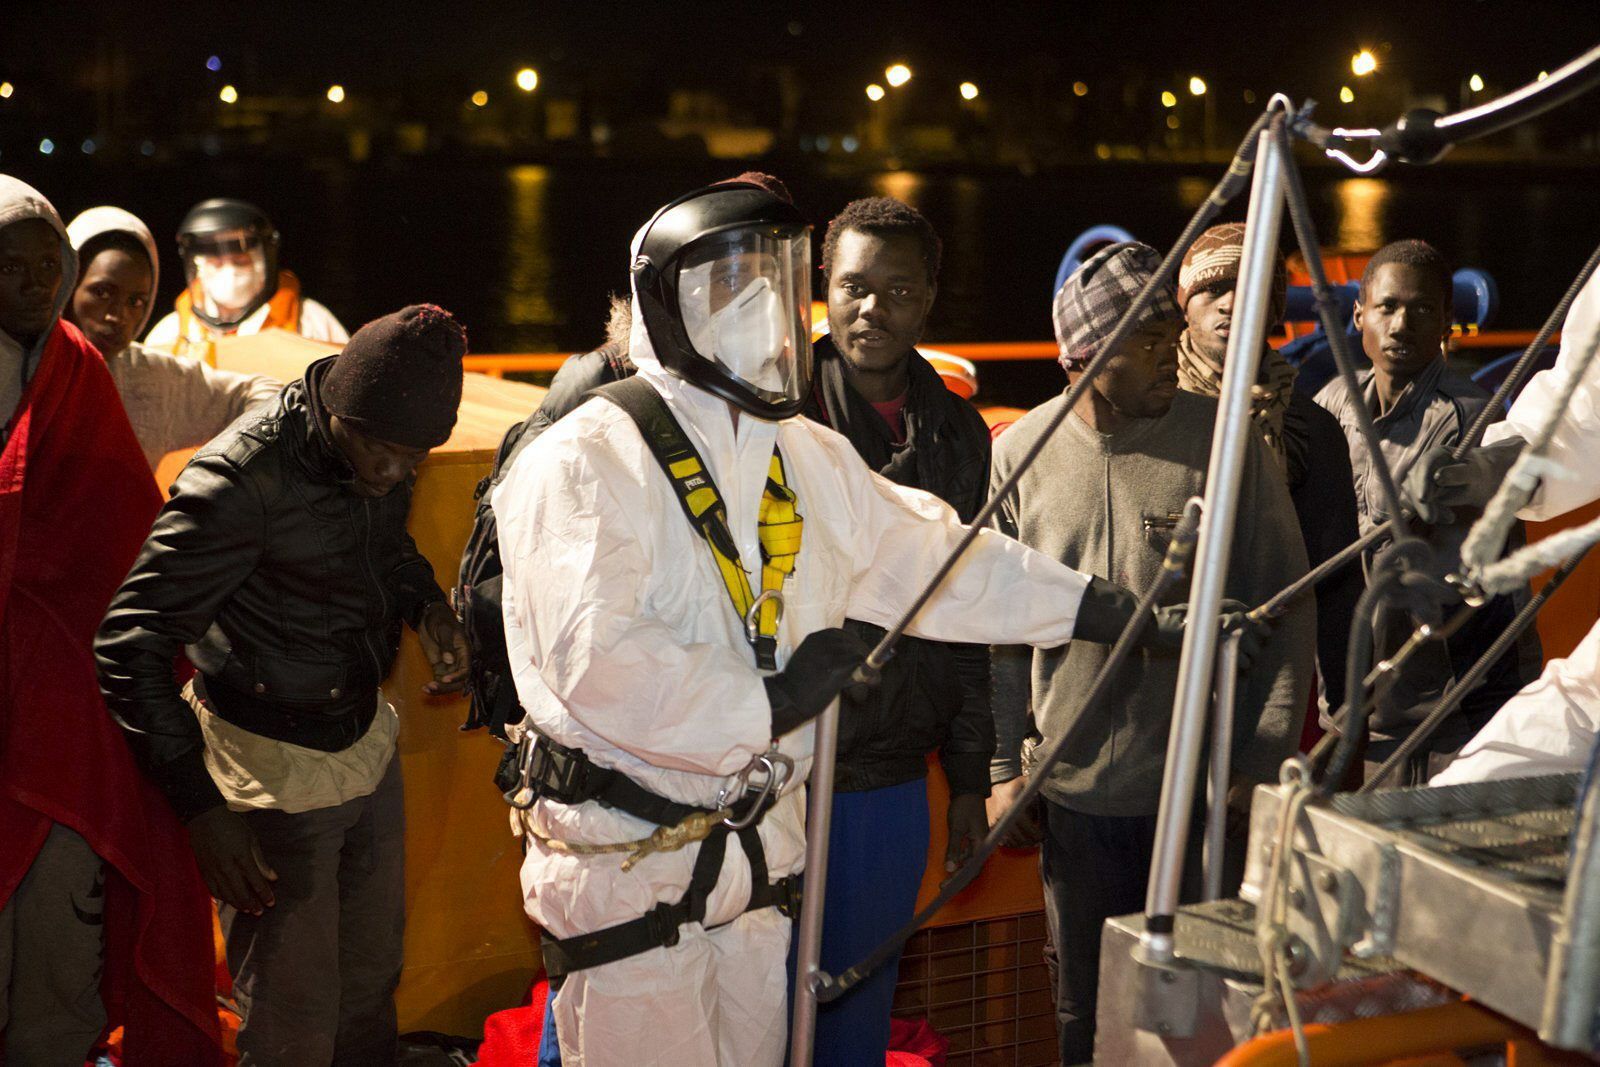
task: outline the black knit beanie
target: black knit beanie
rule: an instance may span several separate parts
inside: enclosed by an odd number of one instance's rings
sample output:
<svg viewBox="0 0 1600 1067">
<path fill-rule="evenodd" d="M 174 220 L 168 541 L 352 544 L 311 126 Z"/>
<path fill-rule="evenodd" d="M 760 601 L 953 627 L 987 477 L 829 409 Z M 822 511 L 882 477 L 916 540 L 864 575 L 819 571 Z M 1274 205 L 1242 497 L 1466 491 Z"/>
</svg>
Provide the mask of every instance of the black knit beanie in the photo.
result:
<svg viewBox="0 0 1600 1067">
<path fill-rule="evenodd" d="M 393 444 L 415 448 L 434 448 L 447 442 L 455 423 L 462 394 L 463 374 L 462 360 L 467 348 L 466 331 L 450 313 L 434 305 L 413 305 L 368 323 L 352 336 L 322 379 L 319 396 L 326 410 L 360 433 Z"/>
</svg>

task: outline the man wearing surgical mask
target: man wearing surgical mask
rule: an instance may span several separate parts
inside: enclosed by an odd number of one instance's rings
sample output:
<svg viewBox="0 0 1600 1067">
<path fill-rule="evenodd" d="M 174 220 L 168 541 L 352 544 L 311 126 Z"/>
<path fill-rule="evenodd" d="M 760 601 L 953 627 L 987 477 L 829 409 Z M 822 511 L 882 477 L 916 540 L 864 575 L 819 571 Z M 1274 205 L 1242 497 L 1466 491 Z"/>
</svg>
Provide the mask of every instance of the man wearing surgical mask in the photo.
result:
<svg viewBox="0 0 1600 1067">
<path fill-rule="evenodd" d="M 179 228 L 178 242 L 187 284 L 173 311 L 156 324 L 146 339 L 146 345 L 214 363 L 215 338 L 230 335 L 251 335 L 270 328 L 283 329 L 313 340 L 340 344 L 350 339 L 346 330 L 326 307 L 302 294 L 297 276 L 278 267 L 279 236 L 270 219 L 257 207 L 241 200 L 211 199 L 194 206 Z"/>
</svg>

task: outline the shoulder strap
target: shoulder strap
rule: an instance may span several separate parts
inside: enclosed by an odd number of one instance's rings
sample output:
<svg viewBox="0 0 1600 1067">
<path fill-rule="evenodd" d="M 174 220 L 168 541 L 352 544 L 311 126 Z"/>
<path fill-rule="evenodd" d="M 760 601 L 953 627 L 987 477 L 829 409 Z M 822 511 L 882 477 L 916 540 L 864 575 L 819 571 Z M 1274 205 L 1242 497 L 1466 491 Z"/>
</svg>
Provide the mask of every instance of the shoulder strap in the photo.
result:
<svg viewBox="0 0 1600 1067">
<path fill-rule="evenodd" d="M 650 450 L 667 477 L 688 520 L 710 548 L 738 618 L 744 622 L 757 601 L 727 522 L 726 509 L 705 463 L 661 396 L 647 380 L 636 376 L 598 387 L 592 392 L 618 406 L 634 420 Z M 752 640 L 760 668 L 775 669 L 775 640 Z"/>
</svg>

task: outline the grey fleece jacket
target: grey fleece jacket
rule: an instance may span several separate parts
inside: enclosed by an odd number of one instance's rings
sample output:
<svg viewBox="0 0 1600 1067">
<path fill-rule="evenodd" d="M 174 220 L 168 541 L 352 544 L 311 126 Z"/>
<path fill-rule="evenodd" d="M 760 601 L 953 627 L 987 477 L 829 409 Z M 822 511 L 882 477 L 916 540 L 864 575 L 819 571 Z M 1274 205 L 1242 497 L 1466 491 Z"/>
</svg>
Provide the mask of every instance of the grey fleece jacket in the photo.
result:
<svg viewBox="0 0 1600 1067">
<path fill-rule="evenodd" d="M 1083 571 L 1142 593 L 1155 580 L 1175 521 L 1188 499 L 1203 492 L 1217 401 L 1180 391 L 1168 413 L 1103 436 L 1072 413 L 994 517 L 997 529 Z M 993 706 L 999 745 L 990 778 L 1001 782 L 1021 774 L 1020 750 L 1031 710 L 1047 745 L 1068 732 L 1067 757 L 1053 768 L 1043 789 L 1047 798 L 1075 811 L 1097 815 L 1138 816 L 1156 813 L 1179 662 L 1177 653 L 1136 650 L 1099 706 L 1085 707 L 1084 700 L 1110 646 L 1078 640 L 1053 651 L 997 646 L 994 651 Z M 1255 780 L 1275 780 L 1280 763 L 1295 750 L 1305 715 L 1314 659 L 1315 604 L 1308 594 L 1279 621 L 1262 655 L 1242 680 L 1235 722 L 1234 770 Z M 1255 606 L 1308 570 L 1302 538 L 1282 474 L 1258 436 L 1250 434 L 1225 596 Z M 992 487 L 1007 477 L 1065 401 L 1060 396 L 1025 415 L 997 440 L 993 456 Z M 1163 604 L 1183 603 L 1189 594 L 1186 583 L 1165 595 Z"/>
<path fill-rule="evenodd" d="M 1354 398 L 1340 378 L 1334 378 L 1317 393 L 1316 401 L 1335 415 L 1347 437 L 1355 482 L 1361 532 L 1386 521 L 1378 474 L 1359 430 L 1358 407 L 1364 404 L 1373 416 L 1382 458 L 1400 486 L 1414 464 L 1432 448 L 1453 446 L 1491 399 L 1483 389 L 1453 371 L 1439 358 L 1402 391 L 1388 411 L 1379 413 L 1374 371 L 1369 367 L 1357 375 L 1362 395 Z M 1398 740 L 1424 719 L 1436 701 L 1494 641 L 1531 596 L 1526 586 L 1491 600 L 1444 642 L 1430 642 L 1413 655 L 1370 719 L 1375 757 L 1385 752 L 1381 742 Z M 1429 750 L 1452 751 L 1476 733 L 1511 695 L 1540 675 L 1543 653 L 1536 628 L 1529 628 L 1491 668 L 1482 683 L 1463 700 L 1460 708 L 1430 739 Z M 1417 529 L 1435 551 L 1438 578 L 1451 571 L 1474 515 L 1461 508 L 1455 525 Z M 1380 612 L 1374 634 L 1375 656 L 1383 659 L 1396 652 L 1415 628 L 1406 613 L 1393 608 Z M 1509 537 L 1510 548 L 1525 543 L 1520 522 Z M 1388 544 L 1385 540 L 1363 560 L 1367 567 Z M 1455 605 L 1446 605 L 1446 617 L 1454 613 Z M 1492 421 L 1504 418 L 1497 410 Z"/>
</svg>

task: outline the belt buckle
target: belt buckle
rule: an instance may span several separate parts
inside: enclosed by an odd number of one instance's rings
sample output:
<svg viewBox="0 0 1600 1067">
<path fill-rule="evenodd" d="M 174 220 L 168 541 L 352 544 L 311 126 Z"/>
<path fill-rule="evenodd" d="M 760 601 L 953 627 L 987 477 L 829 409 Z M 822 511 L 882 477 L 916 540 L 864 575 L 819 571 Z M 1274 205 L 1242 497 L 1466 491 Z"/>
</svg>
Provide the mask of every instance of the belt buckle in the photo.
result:
<svg viewBox="0 0 1600 1067">
<path fill-rule="evenodd" d="M 658 903 L 646 913 L 647 925 L 652 939 L 658 947 L 673 947 L 680 941 L 680 923 L 676 921 L 675 908 L 667 902 L 663 901 Z"/>
</svg>

